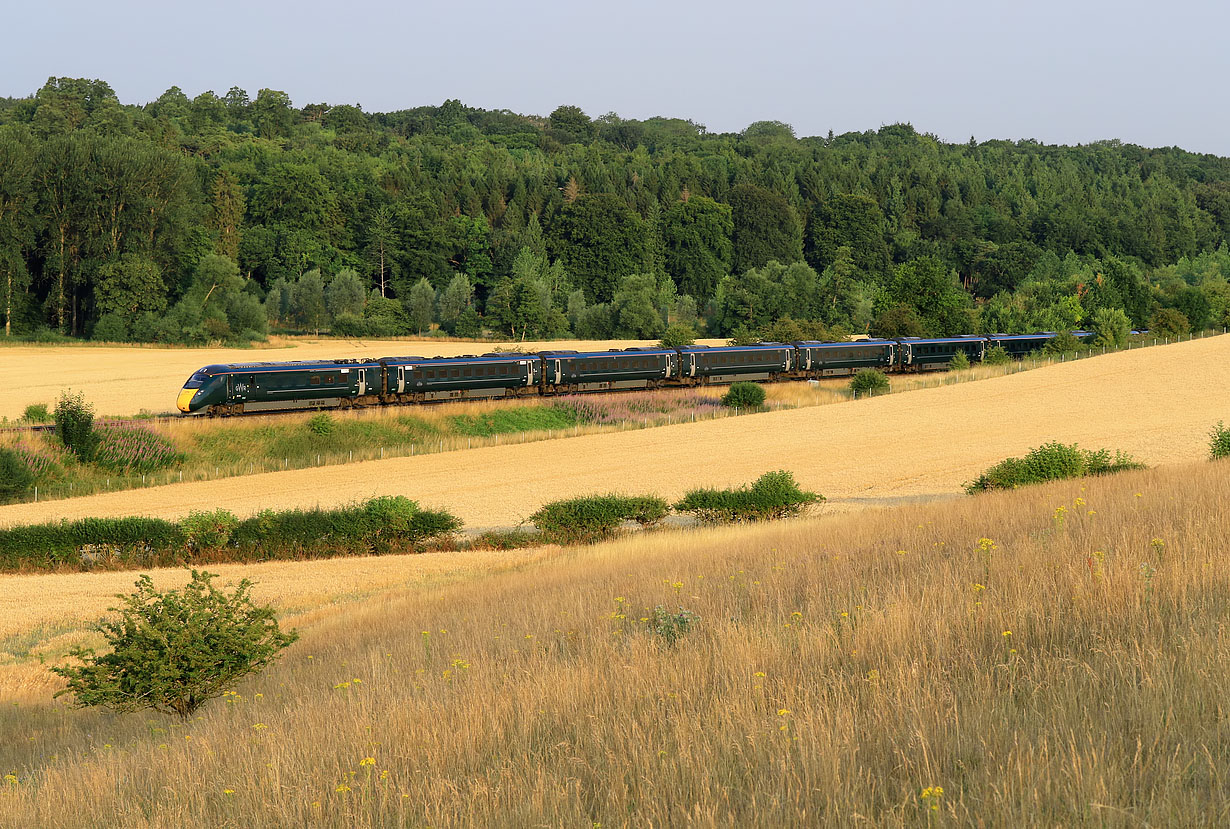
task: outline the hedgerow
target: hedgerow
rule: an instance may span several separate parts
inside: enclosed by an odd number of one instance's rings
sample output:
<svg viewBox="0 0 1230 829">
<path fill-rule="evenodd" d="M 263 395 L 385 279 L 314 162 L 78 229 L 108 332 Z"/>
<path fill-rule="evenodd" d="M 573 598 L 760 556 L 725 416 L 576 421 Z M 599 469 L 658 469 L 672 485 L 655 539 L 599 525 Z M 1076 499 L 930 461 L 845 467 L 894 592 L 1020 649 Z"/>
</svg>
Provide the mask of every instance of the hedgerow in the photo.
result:
<svg viewBox="0 0 1230 829">
<path fill-rule="evenodd" d="M 545 505 L 527 519 L 541 531 L 544 540 L 561 544 L 593 542 L 614 536 L 624 521 L 634 521 L 645 527 L 658 523 L 666 516 L 669 507 L 663 499 L 651 496 L 627 496 L 611 494 L 557 501 Z"/>
<path fill-rule="evenodd" d="M 750 485 L 729 489 L 696 489 L 689 492 L 672 507 L 678 512 L 689 513 L 704 523 L 729 523 L 733 522 L 771 520 L 797 516 L 813 505 L 825 501 L 822 495 L 800 489 L 792 473 L 783 470 L 764 474 Z"/>
<path fill-rule="evenodd" d="M 1076 445 L 1067 445 L 1057 442 L 1049 442 L 1031 450 L 1023 458 L 1008 458 L 987 470 L 975 480 L 964 485 L 967 493 L 996 489 L 1013 489 L 1018 487 L 1047 481 L 1108 474 L 1120 471 L 1146 468 L 1124 452 L 1117 452 L 1112 456 L 1109 449 L 1083 450 Z"/>
<path fill-rule="evenodd" d="M 0 570 L 9 572 L 45 569 L 117 569 L 202 562 L 249 561 L 273 559 L 303 559 L 422 550 L 432 543 L 445 543 L 463 524 L 448 512 L 420 509 L 414 501 L 398 496 L 375 498 L 365 503 L 336 509 L 266 511 L 241 521 L 225 510 L 192 514 L 178 523 L 149 518 L 90 518 L 0 530 Z"/>
</svg>

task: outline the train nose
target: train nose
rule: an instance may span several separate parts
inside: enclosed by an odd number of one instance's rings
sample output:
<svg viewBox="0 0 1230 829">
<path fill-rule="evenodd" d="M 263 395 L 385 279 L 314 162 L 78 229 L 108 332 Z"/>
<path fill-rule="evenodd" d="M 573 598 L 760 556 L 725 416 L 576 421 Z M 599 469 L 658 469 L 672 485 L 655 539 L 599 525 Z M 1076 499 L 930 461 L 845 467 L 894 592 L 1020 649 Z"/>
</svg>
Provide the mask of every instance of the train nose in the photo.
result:
<svg viewBox="0 0 1230 829">
<path fill-rule="evenodd" d="M 190 412 L 190 403 L 196 393 L 196 389 L 190 389 L 184 388 L 179 394 L 177 400 L 177 407 L 184 413 Z"/>
</svg>

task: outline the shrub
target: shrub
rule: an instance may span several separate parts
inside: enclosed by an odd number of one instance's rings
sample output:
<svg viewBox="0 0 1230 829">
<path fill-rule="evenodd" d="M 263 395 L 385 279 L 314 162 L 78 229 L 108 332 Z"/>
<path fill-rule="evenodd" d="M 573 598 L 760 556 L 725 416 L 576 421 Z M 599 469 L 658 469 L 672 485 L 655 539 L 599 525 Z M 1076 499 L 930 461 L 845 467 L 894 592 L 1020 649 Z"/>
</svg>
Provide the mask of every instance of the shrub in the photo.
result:
<svg viewBox="0 0 1230 829">
<path fill-rule="evenodd" d="M 731 385 L 721 400 L 722 405 L 731 408 L 739 408 L 752 409 L 763 405 L 766 395 L 764 388 L 759 384 L 751 382 L 736 382 Z"/>
<path fill-rule="evenodd" d="M 697 489 L 689 492 L 672 507 L 678 512 L 689 513 L 704 523 L 727 523 L 743 521 L 775 520 L 799 515 L 812 505 L 826 500 L 822 495 L 800 489 L 789 471 L 777 471 L 764 474 L 749 486 L 723 490 L 709 489 Z"/>
<path fill-rule="evenodd" d="M 35 477 L 23 458 L 14 450 L 4 447 L 0 447 L 0 504 L 12 502 L 25 495 L 34 484 Z"/>
<path fill-rule="evenodd" d="M 1130 333 L 1131 323 L 1124 311 L 1118 308 L 1099 308 L 1094 314 L 1092 320 L 1092 329 L 1095 334 L 1095 345 L 1116 348 L 1124 346 L 1127 342 Z"/>
<path fill-rule="evenodd" d="M 1145 467 L 1125 453 L 1117 452 L 1112 456 L 1109 450 L 1082 450 L 1076 445 L 1067 445 L 1056 442 L 1050 442 L 1031 450 L 1022 458 L 1008 458 L 987 470 L 973 482 L 965 484 L 967 493 L 995 489 L 1011 489 L 1021 486 L 1048 481 L 1095 475 L 1101 475 L 1131 469 L 1140 469 Z"/>
<path fill-rule="evenodd" d="M 1217 460 L 1223 458 L 1230 457 L 1230 430 L 1220 420 L 1210 433 L 1210 460 Z"/>
<path fill-rule="evenodd" d="M 350 312 L 344 312 L 335 317 L 331 326 L 331 332 L 334 336 L 351 337 L 364 337 L 367 333 L 367 323 L 359 316 Z"/>
<path fill-rule="evenodd" d="M 690 325 L 675 323 L 669 326 L 663 334 L 658 344 L 660 348 L 674 349 L 694 345 L 696 332 Z"/>
<path fill-rule="evenodd" d="M 173 563 L 173 554 L 184 542 L 184 535 L 176 524 L 158 519 L 129 517 L 125 518 L 92 518 L 16 527 L 0 530 L 0 570 L 17 571 L 34 568 L 45 569 L 67 566 L 79 567 L 102 566 L 142 566 Z"/>
<path fill-rule="evenodd" d="M 1070 332 L 1065 331 L 1057 334 L 1046 342 L 1042 350 L 1044 354 L 1057 356 L 1062 354 L 1076 352 L 1082 348 L 1082 341 Z"/>
<path fill-rule="evenodd" d="M 123 598 L 123 607 L 110 609 L 120 617 L 98 623 L 94 629 L 103 635 L 112 650 L 98 657 L 92 649 L 76 647 L 71 653 L 83 664 L 51 669 L 67 681 L 67 687 L 56 694 L 72 693 L 76 707 L 101 707 L 121 713 L 150 709 L 175 716 L 185 722 L 206 702 L 221 695 L 244 677 L 263 669 L 299 636 L 295 631 L 281 632 L 272 608 L 255 604 L 250 597 L 251 582 L 244 578 L 231 592 L 213 587 L 214 574 L 192 570 L 191 581 L 181 590 L 156 591 L 148 574 L 136 580 L 137 592 Z"/>
<path fill-rule="evenodd" d="M 1150 333 L 1167 338 L 1174 338 L 1190 333 L 1191 326 L 1187 316 L 1177 309 L 1171 308 L 1164 308 L 1155 312 L 1149 323 Z"/>
<path fill-rule="evenodd" d="M 95 430 L 95 447 L 92 459 L 95 464 L 106 469 L 142 473 L 157 470 L 180 462 L 185 458 L 168 439 L 145 428 L 113 425 L 105 425 Z"/>
<path fill-rule="evenodd" d="M 23 420 L 30 423 L 46 423 L 51 421 L 52 417 L 46 404 L 31 404 L 25 408 L 23 415 Z"/>
<path fill-rule="evenodd" d="M 515 528 L 510 530 L 493 530 L 480 533 L 468 541 L 465 546 L 469 549 L 482 550 L 511 550 L 539 545 L 543 543 L 542 535 L 538 531 L 521 528 Z"/>
<path fill-rule="evenodd" d="M 698 615 L 681 607 L 675 612 L 670 612 L 659 604 L 650 614 L 646 623 L 647 629 L 654 635 L 664 640 L 666 644 L 672 646 L 687 633 L 699 623 Z"/>
<path fill-rule="evenodd" d="M 231 557 L 243 560 L 255 558 L 307 558 L 330 554 L 379 554 L 395 550 L 422 550 L 428 542 L 448 537 L 462 526 L 460 520 L 446 512 L 421 510 L 415 501 L 400 496 L 374 498 L 365 504 L 328 510 L 318 508 L 305 510 L 265 511 L 239 522 L 231 534 L 231 546 L 237 548 Z"/>
<path fill-rule="evenodd" d="M 108 312 L 102 315 L 94 326 L 91 336 L 92 340 L 97 341 L 119 343 L 126 342 L 129 338 L 128 324 L 120 313 Z"/>
<path fill-rule="evenodd" d="M 94 432 L 94 414 L 93 407 L 85 401 L 81 393 L 73 394 L 64 391 L 56 405 L 54 417 L 57 435 L 63 444 L 83 462 L 88 462 L 92 459 L 98 439 Z"/>
<path fill-rule="evenodd" d="M 321 412 L 310 417 L 306 423 L 308 429 L 312 434 L 323 437 L 332 434 L 336 427 L 336 423 L 333 417 L 329 413 Z"/>
<path fill-rule="evenodd" d="M 967 354 L 962 350 L 958 350 L 949 362 L 948 367 L 951 370 L 962 370 L 969 369 L 971 364 Z"/>
<path fill-rule="evenodd" d="M 888 392 L 890 388 L 890 381 L 884 373 L 874 369 L 863 369 L 854 375 L 850 382 L 849 387 L 852 393 L 856 395 L 871 396 Z"/>
<path fill-rule="evenodd" d="M 211 512 L 203 511 L 193 511 L 179 522 L 188 547 L 194 551 L 208 549 L 220 549 L 229 542 L 233 531 L 238 526 L 239 520 L 229 510 L 219 509 Z"/>
<path fill-rule="evenodd" d="M 989 365 L 1005 365 L 1012 362 L 1012 358 L 1008 351 L 1001 346 L 996 345 L 988 349 L 983 359 L 983 363 Z"/>
<path fill-rule="evenodd" d="M 658 523 L 667 515 L 668 507 L 663 499 L 650 496 L 626 496 L 611 494 L 558 501 L 546 504 L 527 519 L 540 530 L 545 540 L 560 544 L 593 542 L 614 536 L 623 522 L 629 520 L 635 521 L 644 527 Z"/>
</svg>

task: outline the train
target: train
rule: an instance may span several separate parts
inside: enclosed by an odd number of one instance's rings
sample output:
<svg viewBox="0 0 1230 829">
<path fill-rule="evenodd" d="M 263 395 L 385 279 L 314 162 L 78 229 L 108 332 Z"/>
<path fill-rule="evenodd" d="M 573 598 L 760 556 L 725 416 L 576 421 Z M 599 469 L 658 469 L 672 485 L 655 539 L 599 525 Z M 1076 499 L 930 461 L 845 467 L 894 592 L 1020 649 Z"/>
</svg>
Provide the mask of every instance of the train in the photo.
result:
<svg viewBox="0 0 1230 829">
<path fill-rule="evenodd" d="M 664 347 L 642 347 L 602 351 L 553 350 L 426 358 L 420 356 L 207 365 L 192 374 L 178 394 L 177 407 L 182 413 L 221 416 L 266 412 L 424 403 L 436 401 L 556 395 L 618 390 L 682 387 L 750 381 L 804 380 L 852 374 L 868 368 L 887 372 L 912 372 L 945 369 L 960 352 L 971 362 L 981 361 L 990 348 L 999 347 L 1016 359 L 1043 347 L 1057 332 L 1030 334 L 857 340 L 840 342 L 799 341 L 790 343 L 762 342 L 748 345 Z M 1078 338 L 1091 332 L 1074 331 Z"/>
</svg>

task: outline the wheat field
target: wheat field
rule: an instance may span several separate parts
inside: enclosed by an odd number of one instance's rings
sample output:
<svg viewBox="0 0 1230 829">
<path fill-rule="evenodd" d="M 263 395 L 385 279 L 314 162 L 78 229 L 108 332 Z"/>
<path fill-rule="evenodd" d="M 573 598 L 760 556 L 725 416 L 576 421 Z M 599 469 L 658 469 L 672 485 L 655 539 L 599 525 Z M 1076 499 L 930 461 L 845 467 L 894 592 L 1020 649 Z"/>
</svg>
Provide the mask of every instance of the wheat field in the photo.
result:
<svg viewBox="0 0 1230 829">
<path fill-rule="evenodd" d="M 527 342 L 341 339 L 302 337 L 274 337 L 266 348 L 172 348 L 104 345 L 23 345 L 0 347 L 0 376 L 4 377 L 5 391 L 0 397 L 0 417 L 19 418 L 29 404 L 53 405 L 63 390 L 80 391 L 101 415 L 132 415 L 141 412 L 175 412 L 175 397 L 193 371 L 210 364 L 349 358 L 374 358 L 397 355 L 452 356 L 487 352 L 497 348 L 516 348 L 532 352 L 545 349 L 610 349 L 653 345 L 657 342 L 628 340 Z M 699 340 L 708 344 L 723 344 L 721 340 Z"/>
<path fill-rule="evenodd" d="M 829 509 L 842 510 L 880 503 L 951 497 L 986 467 L 1049 440 L 1122 450 L 1151 465 L 1189 461 L 1201 456 L 1209 427 L 1230 415 L 1230 407 L 1216 390 L 1230 386 L 1230 336 L 1117 353 L 980 380 L 843 403 L 638 430 L 581 435 L 554 440 L 178 484 L 43 503 L 0 506 L 0 526 L 78 517 L 141 514 L 170 518 L 223 506 L 242 516 L 267 508 L 311 507 L 386 495 L 405 495 L 429 507 L 449 509 L 473 528 L 514 526 L 546 501 L 611 490 L 675 497 L 692 487 L 739 485 L 773 469 L 790 469 L 804 486 L 829 497 Z M 1192 366 L 1200 366 L 1200 384 L 1176 380 Z"/>
<path fill-rule="evenodd" d="M 297 614 L 302 637 L 276 665 L 184 726 L 161 717 L 78 711 L 50 701 L 51 683 L 31 682 L 0 709 L 0 825 L 45 827 L 710 826 L 1220 826 L 1230 818 L 1230 734 L 1223 723 L 1230 651 L 1224 628 L 1230 597 L 1230 466 L 1200 463 L 955 500 L 745 528 L 640 534 L 595 547 L 548 551 L 536 562 L 448 583 L 407 586 Z M 698 613 L 699 625 L 672 646 L 642 621 L 655 605 Z M 25 589 L 50 593 L 61 576 L 38 576 Z"/>
</svg>

